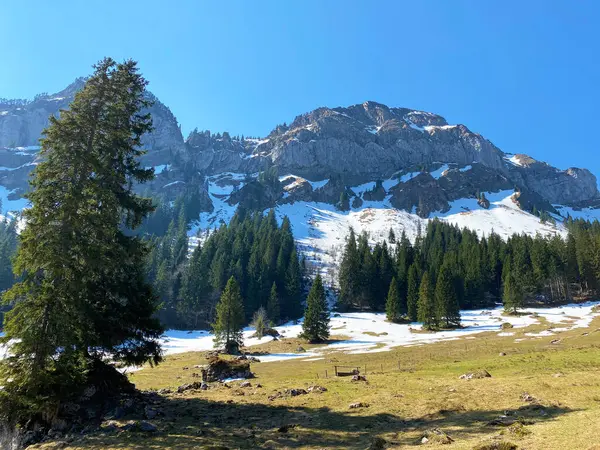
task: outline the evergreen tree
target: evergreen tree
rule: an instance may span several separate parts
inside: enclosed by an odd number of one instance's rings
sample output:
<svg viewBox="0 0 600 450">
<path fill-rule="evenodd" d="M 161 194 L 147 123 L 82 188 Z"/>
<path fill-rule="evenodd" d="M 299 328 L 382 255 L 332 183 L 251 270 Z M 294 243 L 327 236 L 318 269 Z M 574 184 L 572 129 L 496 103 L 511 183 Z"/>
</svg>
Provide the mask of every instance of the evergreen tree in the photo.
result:
<svg viewBox="0 0 600 450">
<path fill-rule="evenodd" d="M 277 286 L 275 282 L 273 282 L 267 306 L 267 315 L 270 321 L 277 325 L 280 319 L 280 311 L 279 300 L 277 290 Z"/>
<path fill-rule="evenodd" d="M 390 229 L 388 235 L 388 240 L 391 244 L 395 244 L 396 242 L 396 237 L 393 228 L 390 227 Z"/>
<path fill-rule="evenodd" d="M 350 227 L 349 235 L 347 239 L 342 259 L 340 264 L 339 277 L 340 293 L 338 299 L 338 308 L 343 311 L 351 308 L 358 294 L 358 280 L 360 267 L 360 263 L 354 230 Z"/>
<path fill-rule="evenodd" d="M 510 261 L 506 266 L 506 274 L 504 281 L 503 301 L 505 310 L 513 313 L 517 313 L 518 309 L 523 307 L 524 298 L 522 289 L 514 273 Z"/>
<path fill-rule="evenodd" d="M 435 306 L 437 310 L 437 315 L 446 327 L 455 327 L 460 325 L 460 311 L 454 283 L 449 264 L 444 264 L 441 269 L 436 283 L 435 294 Z"/>
<path fill-rule="evenodd" d="M 216 307 L 216 319 L 212 327 L 215 337 L 214 339 L 215 347 L 224 348 L 227 353 L 237 353 L 238 349 L 243 345 L 243 338 L 242 331 L 244 323 L 244 311 L 239 286 L 234 277 L 231 277 L 228 281 L 219 301 Z"/>
<path fill-rule="evenodd" d="M 135 195 L 130 186 L 153 179 L 153 171 L 140 167 L 139 160 L 142 135 L 151 130 L 151 116 L 139 112 L 149 106 L 145 89 L 147 83 L 137 71 L 136 62 L 129 61 L 119 64 L 108 58 L 95 65 L 95 71 L 67 110 L 62 110 L 59 118 L 52 117 L 41 141 L 41 161 L 35 169 L 28 198 L 33 206 L 23 212 L 27 225 L 20 237 L 20 245 L 13 270 L 22 280 L 5 294 L 4 301 L 16 304 L 6 317 L 4 343 L 11 343 L 11 356 L 2 362 L 0 384 L 4 385 L 2 396 L 19 403 L 11 409 L 24 417 L 39 414 L 49 420 L 53 418 L 61 402 L 78 394 L 89 378 L 104 367 L 103 359 L 108 355 L 114 360 L 133 365 L 161 361 L 161 352 L 158 339 L 164 330 L 154 316 L 156 304 L 150 285 L 146 283 L 144 260 L 147 254 L 146 243 L 124 232 L 137 227 L 153 209 L 151 200 Z"/>
<path fill-rule="evenodd" d="M 262 307 L 254 313 L 252 321 L 251 326 L 255 328 L 255 336 L 260 339 L 262 339 L 270 325 L 269 319 L 267 315 L 267 311 Z"/>
<path fill-rule="evenodd" d="M 418 310 L 419 288 L 420 281 L 418 273 L 418 267 L 414 262 L 410 267 L 408 272 L 407 289 L 407 313 L 410 321 L 414 322 L 418 320 Z"/>
<path fill-rule="evenodd" d="M 425 272 L 422 277 L 419 290 L 418 311 L 418 320 L 423 323 L 423 327 L 426 329 L 436 329 L 440 323 L 434 303 L 433 292 L 430 280 L 429 273 Z"/>
<path fill-rule="evenodd" d="M 303 325 L 302 337 L 312 343 L 323 342 L 329 338 L 329 323 L 330 319 L 326 299 L 325 293 L 320 274 L 317 275 L 307 298 L 307 303 Z"/>
<path fill-rule="evenodd" d="M 395 322 L 399 320 L 401 316 L 401 310 L 399 293 L 398 291 L 396 278 L 394 277 L 391 282 L 389 286 L 389 290 L 386 302 L 386 314 L 387 320 L 391 322 Z"/>
</svg>

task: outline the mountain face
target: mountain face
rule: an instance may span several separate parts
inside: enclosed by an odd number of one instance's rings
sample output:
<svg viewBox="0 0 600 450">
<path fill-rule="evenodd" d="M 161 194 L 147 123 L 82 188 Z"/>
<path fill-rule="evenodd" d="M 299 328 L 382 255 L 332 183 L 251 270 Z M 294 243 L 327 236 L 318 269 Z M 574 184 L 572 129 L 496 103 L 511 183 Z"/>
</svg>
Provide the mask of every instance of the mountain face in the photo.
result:
<svg viewBox="0 0 600 450">
<path fill-rule="evenodd" d="M 218 134 L 194 130 L 185 141 L 175 117 L 165 105 L 149 93 L 154 104 L 150 109 L 154 123 L 154 131 L 143 138 L 144 146 L 147 151 L 142 163 L 156 168 L 157 178 L 148 186 L 153 193 L 172 199 L 184 192 L 199 196 L 204 211 L 211 212 L 224 201 L 230 208 L 240 204 L 256 208 L 266 208 L 301 201 L 337 204 L 344 194 L 348 199 L 348 205 L 337 205 L 342 209 L 360 208 L 365 202 L 386 201 L 391 207 L 416 213 L 422 217 L 451 210 L 453 202 L 466 198 L 479 199 L 479 193 L 517 190 L 513 203 L 525 210 L 537 209 L 554 213 L 560 213 L 554 205 L 585 207 L 596 204 L 600 199 L 595 176 L 586 169 L 572 168 L 560 170 L 524 155 L 513 155 L 505 153 L 484 137 L 471 131 L 464 125 L 451 125 L 440 115 L 404 108 L 391 108 L 375 102 L 367 102 L 344 108 L 320 108 L 299 116 L 289 125 L 278 125 L 265 139 L 243 139 L 231 137 L 228 133 Z M 50 116 L 66 108 L 85 81 L 79 78 L 60 93 L 39 95 L 32 101 L 0 100 L 0 187 L 4 186 L 9 201 L 16 199 L 26 191 L 28 175 L 35 165 L 38 139 Z M 269 184 L 256 179 L 256 174 L 274 166 L 282 177 Z M 210 185 L 219 192 L 211 192 Z"/>
</svg>

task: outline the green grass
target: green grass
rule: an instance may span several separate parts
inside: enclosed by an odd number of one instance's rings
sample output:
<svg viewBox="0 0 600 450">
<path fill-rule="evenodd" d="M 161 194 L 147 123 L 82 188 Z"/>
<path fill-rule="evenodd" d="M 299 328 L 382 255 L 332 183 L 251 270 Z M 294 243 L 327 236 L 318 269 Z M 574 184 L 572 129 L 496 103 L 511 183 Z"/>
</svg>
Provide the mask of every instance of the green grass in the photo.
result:
<svg viewBox="0 0 600 450">
<path fill-rule="evenodd" d="M 152 422 L 160 428 L 156 435 L 123 432 L 116 434 L 93 433 L 71 443 L 68 449 L 200 449 L 218 445 L 231 448 L 323 449 L 366 449 L 376 437 L 384 438 L 390 449 L 417 448 L 427 431 L 436 428 L 444 431 L 455 441 L 449 445 L 428 444 L 426 448 L 472 449 L 479 445 L 488 449 L 504 441 L 525 449 L 590 449 L 598 440 L 597 426 L 600 421 L 600 319 L 596 319 L 589 329 L 575 329 L 558 335 L 562 340 L 558 346 L 549 344 L 556 337 L 528 338 L 524 332 L 537 332 L 550 328 L 547 323 L 514 330 L 514 336 L 500 337 L 495 333 L 480 334 L 474 339 L 463 339 L 413 347 L 400 347 L 388 352 L 352 355 L 326 352 L 324 360 L 305 362 L 297 360 L 252 364 L 256 377 L 251 388 L 241 389 L 235 382 L 230 389 L 216 384 L 211 390 L 166 395 L 160 406 L 166 416 Z M 173 388 L 195 380 L 193 366 L 206 362 L 203 353 L 188 353 L 170 357 L 156 368 L 147 368 L 130 376 L 139 389 Z M 368 383 L 351 383 L 348 378 L 332 378 L 333 365 L 366 366 Z M 308 350 L 313 347 L 297 340 L 282 340 L 252 348 L 252 352 L 294 351 L 299 344 Z M 327 392 L 268 400 L 270 395 L 288 388 L 305 388 L 313 384 L 325 385 Z M 458 380 L 462 373 L 484 368 L 492 374 L 492 378 L 470 381 Z M 506 414 L 518 424 L 511 427 L 492 425 L 494 420 Z M 523 402 L 520 396 L 526 392 L 539 399 L 541 406 Z M 369 408 L 349 409 L 349 403 L 365 402 Z M 284 433 L 277 431 L 283 425 L 296 425 Z M 526 339 L 515 344 L 515 338 Z"/>
</svg>

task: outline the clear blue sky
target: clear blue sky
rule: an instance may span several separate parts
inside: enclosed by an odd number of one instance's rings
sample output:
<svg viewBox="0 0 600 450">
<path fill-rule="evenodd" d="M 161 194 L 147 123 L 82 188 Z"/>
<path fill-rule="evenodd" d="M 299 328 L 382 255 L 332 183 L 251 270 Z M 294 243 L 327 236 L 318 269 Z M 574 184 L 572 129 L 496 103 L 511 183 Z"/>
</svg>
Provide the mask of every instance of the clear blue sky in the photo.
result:
<svg viewBox="0 0 600 450">
<path fill-rule="evenodd" d="M 524 152 L 563 168 L 573 165 L 588 167 L 600 176 L 599 140 L 596 132 L 600 99 L 600 1 L 500 0 L 375 1 L 291 0 L 202 1 L 124 0 L 83 1 L 10 0 L 0 1 L 0 97 L 30 98 L 38 92 L 57 92 L 78 76 L 89 74 L 93 63 L 106 55 L 137 60 L 153 91 L 176 115 L 186 135 L 193 127 L 249 135 L 265 135 L 276 125 L 319 106 L 341 106 L 373 100 L 393 106 L 404 106 L 440 113 L 451 123 L 463 123 L 487 137 L 506 152 Z"/>
</svg>

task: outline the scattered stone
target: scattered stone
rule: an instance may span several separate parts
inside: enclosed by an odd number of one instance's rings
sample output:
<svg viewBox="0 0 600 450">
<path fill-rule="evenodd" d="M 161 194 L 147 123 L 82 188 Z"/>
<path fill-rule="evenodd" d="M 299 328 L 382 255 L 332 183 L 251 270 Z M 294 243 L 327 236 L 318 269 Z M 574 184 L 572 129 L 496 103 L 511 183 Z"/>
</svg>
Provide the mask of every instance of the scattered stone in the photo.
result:
<svg viewBox="0 0 600 450">
<path fill-rule="evenodd" d="M 556 373 L 552 375 L 555 379 L 556 378 L 564 377 L 564 374 L 559 372 L 560 373 Z"/>
<path fill-rule="evenodd" d="M 100 425 L 100 431 L 104 432 L 109 433 L 117 432 L 119 429 L 118 423 L 117 423 L 113 421 L 109 421 Z"/>
<path fill-rule="evenodd" d="M 499 356 L 502 357 L 506 356 L 506 353 L 502 352 L 501 353 L 500 351 Z"/>
<path fill-rule="evenodd" d="M 182 385 L 177 388 L 177 393 L 182 393 L 186 391 L 191 390 L 201 389 L 203 383 L 201 382 L 192 382 L 194 383 L 186 384 Z"/>
<path fill-rule="evenodd" d="M 555 345 L 560 344 L 562 340 L 560 339 L 555 339 L 551 341 L 550 344 Z"/>
<path fill-rule="evenodd" d="M 120 428 L 125 431 L 136 432 L 148 432 L 150 433 L 155 432 L 158 430 L 156 426 L 150 422 L 142 421 L 130 421 Z"/>
<path fill-rule="evenodd" d="M 263 386 L 259 383 L 258 383 L 254 386 L 257 388 L 262 388 Z"/>
<path fill-rule="evenodd" d="M 482 369 L 474 372 L 464 374 L 459 377 L 459 379 L 467 380 L 478 379 L 488 378 L 492 376 L 491 375 L 487 370 Z"/>
<path fill-rule="evenodd" d="M 146 406 L 144 409 L 144 414 L 146 418 L 151 420 L 155 418 L 162 413 L 158 410 L 149 406 Z"/>
<path fill-rule="evenodd" d="M 358 382 L 360 381 L 367 382 L 367 380 L 365 376 L 364 375 L 356 374 L 354 375 L 353 375 L 350 381 L 353 382 Z"/>
<path fill-rule="evenodd" d="M 437 428 L 435 428 L 425 432 L 425 434 L 421 440 L 421 444 L 450 444 L 455 441 L 447 434 L 443 431 Z"/>
<path fill-rule="evenodd" d="M 241 383 L 240 384 L 240 388 L 248 388 L 252 386 L 250 382 L 249 381 L 245 381 Z"/>
<path fill-rule="evenodd" d="M 322 393 L 327 391 L 327 388 L 318 385 L 314 385 L 307 388 L 308 393 L 309 392 L 313 392 Z"/>
<path fill-rule="evenodd" d="M 449 387 L 448 392 L 452 393 L 456 392 L 456 389 L 454 388 L 450 388 Z"/>
<path fill-rule="evenodd" d="M 305 353 L 306 351 L 306 349 L 304 347 L 300 346 L 298 346 L 296 350 L 297 353 Z"/>
<path fill-rule="evenodd" d="M 356 403 L 352 403 L 349 405 L 349 409 L 368 408 L 369 406 L 369 404 L 361 402 L 354 402 Z"/>
<path fill-rule="evenodd" d="M 526 392 L 521 395 L 521 400 L 525 402 L 537 403 L 538 401 L 536 398 L 528 393 L 527 394 Z"/>
<path fill-rule="evenodd" d="M 288 394 L 293 397 L 301 395 L 305 395 L 309 393 L 304 389 L 301 388 L 297 389 L 293 388 L 291 389 L 286 389 L 285 388 L 284 393 Z"/>
<path fill-rule="evenodd" d="M 189 367 L 185 366 L 181 369 L 185 371 L 185 370 L 189 370 Z"/>
<path fill-rule="evenodd" d="M 514 327 L 511 323 L 507 322 L 503 322 L 505 323 L 502 323 L 501 327 L 503 330 L 510 329 L 514 328 Z"/>
<path fill-rule="evenodd" d="M 295 424 L 285 424 L 278 428 L 277 431 L 280 433 L 286 433 L 291 429 L 293 429 L 297 427 L 297 425 Z"/>
<path fill-rule="evenodd" d="M 173 392 L 169 389 L 165 388 L 157 391 L 158 394 L 161 395 L 165 395 L 170 394 Z"/>
<path fill-rule="evenodd" d="M 369 447 L 368 446 L 366 450 L 383 450 L 385 449 L 387 445 L 387 441 L 385 439 L 378 437 L 374 437 Z"/>
</svg>

